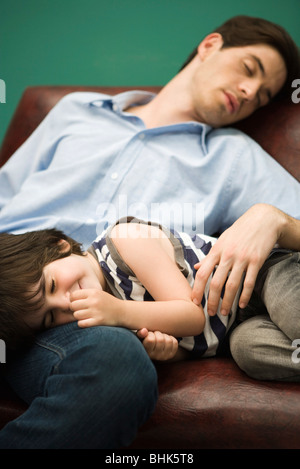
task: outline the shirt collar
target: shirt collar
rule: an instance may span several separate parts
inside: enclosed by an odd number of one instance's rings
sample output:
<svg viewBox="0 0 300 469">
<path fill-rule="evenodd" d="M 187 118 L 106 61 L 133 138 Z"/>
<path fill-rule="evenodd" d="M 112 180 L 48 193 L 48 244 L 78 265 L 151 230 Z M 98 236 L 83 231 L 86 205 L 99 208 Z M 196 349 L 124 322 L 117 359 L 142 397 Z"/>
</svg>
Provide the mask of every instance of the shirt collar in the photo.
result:
<svg viewBox="0 0 300 469">
<path fill-rule="evenodd" d="M 107 98 L 102 98 L 92 101 L 91 104 L 98 107 L 103 107 L 108 106 L 116 112 L 120 114 L 124 112 L 125 108 L 130 113 L 130 107 L 132 106 L 145 104 L 151 101 L 157 94 L 141 90 L 131 90 L 133 91 L 128 91 L 112 96 L 107 95 Z M 175 124 L 176 127 L 178 125 L 188 127 L 193 130 L 202 134 L 201 142 L 205 154 L 207 151 L 205 142 L 206 136 L 213 128 L 207 124 L 202 123 L 195 121 L 191 121 L 189 122 L 185 122 L 181 124 Z"/>
<path fill-rule="evenodd" d="M 136 90 L 131 91 L 127 91 L 113 96 L 108 96 L 107 98 L 103 98 L 92 101 L 91 104 L 97 107 L 103 107 L 108 105 L 116 112 L 120 113 L 134 105 L 141 105 L 146 104 L 150 101 L 155 97 L 155 93 L 152 93 L 144 91 Z"/>
</svg>

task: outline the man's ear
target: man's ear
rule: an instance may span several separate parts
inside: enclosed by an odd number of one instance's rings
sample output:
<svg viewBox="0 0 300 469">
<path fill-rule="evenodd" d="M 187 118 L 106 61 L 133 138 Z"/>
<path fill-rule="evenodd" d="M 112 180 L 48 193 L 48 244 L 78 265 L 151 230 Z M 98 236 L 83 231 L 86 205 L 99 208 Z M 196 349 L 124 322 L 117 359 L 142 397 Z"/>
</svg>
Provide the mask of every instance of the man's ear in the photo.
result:
<svg viewBox="0 0 300 469">
<path fill-rule="evenodd" d="M 58 245 L 61 253 L 64 253 L 70 250 L 70 244 L 67 240 L 61 239 L 58 241 Z"/>
<path fill-rule="evenodd" d="M 215 50 L 220 50 L 223 44 L 223 39 L 221 34 L 216 32 L 210 34 L 204 38 L 198 47 L 198 54 L 201 60 L 204 61 L 211 53 L 217 51 Z"/>
</svg>

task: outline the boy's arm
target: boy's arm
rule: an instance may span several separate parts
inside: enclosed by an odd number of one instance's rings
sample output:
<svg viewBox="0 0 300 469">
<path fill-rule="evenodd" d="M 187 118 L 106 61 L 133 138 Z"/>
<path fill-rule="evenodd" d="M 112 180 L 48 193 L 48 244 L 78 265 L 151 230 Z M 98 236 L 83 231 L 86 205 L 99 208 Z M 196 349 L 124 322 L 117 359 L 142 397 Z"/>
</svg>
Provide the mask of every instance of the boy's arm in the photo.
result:
<svg viewBox="0 0 300 469">
<path fill-rule="evenodd" d="M 127 302 L 123 304 L 121 321 L 123 326 L 132 329 L 144 327 L 152 331 L 158 330 L 174 336 L 181 336 L 196 335 L 202 332 L 204 325 L 204 316 L 202 308 L 197 307 L 192 301 L 191 296 L 192 290 L 188 282 L 179 269 L 176 263 L 172 244 L 165 234 L 157 227 L 139 223 L 117 224 L 112 231 L 111 237 L 120 255 L 155 301 L 143 302 Z"/>
<path fill-rule="evenodd" d="M 112 230 L 111 237 L 120 255 L 151 295 L 155 301 L 124 301 L 100 291 L 95 291 L 93 301 L 88 305 L 88 293 L 82 290 L 73 294 L 72 303 L 75 318 L 79 320 L 79 326 L 84 327 L 101 324 L 125 327 L 131 329 L 140 329 L 144 327 L 151 331 L 160 331 L 175 336 L 186 336 L 200 334 L 204 327 L 205 319 L 202 307 L 194 304 L 191 298 L 191 288 L 186 279 L 180 271 L 175 261 L 173 247 L 165 234 L 157 228 L 142 224 L 131 223 L 118 225 Z"/>
</svg>

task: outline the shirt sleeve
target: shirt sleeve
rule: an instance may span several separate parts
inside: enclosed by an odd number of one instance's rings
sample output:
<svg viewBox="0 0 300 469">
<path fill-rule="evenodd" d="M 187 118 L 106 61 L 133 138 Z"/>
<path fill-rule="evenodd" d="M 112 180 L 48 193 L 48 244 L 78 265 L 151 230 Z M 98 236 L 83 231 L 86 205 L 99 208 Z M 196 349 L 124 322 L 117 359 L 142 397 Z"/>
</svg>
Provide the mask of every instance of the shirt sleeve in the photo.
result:
<svg viewBox="0 0 300 469">
<path fill-rule="evenodd" d="M 60 100 L 50 111 L 41 123 L 22 145 L 16 151 L 0 170 L 0 210 L 18 193 L 25 180 L 35 172 L 47 170 L 55 154 L 56 148 L 59 142 L 66 130 L 66 125 L 74 115 L 74 105 L 78 102 L 89 102 L 93 99 L 103 96 L 98 93 L 89 93 L 75 92 L 67 95 Z"/>
<path fill-rule="evenodd" d="M 238 131 L 232 130 L 232 136 L 227 143 L 232 144 L 232 153 L 233 157 L 231 162 L 230 169 L 226 176 L 226 183 L 224 186 L 221 209 L 223 214 L 220 229 L 222 231 L 232 225 L 233 222 L 255 204 L 260 203 L 266 203 L 275 206 L 291 216 L 300 219 L 300 183 L 287 171 L 258 144 L 252 139 L 246 135 Z M 222 164 L 226 165 L 225 160 Z M 226 154 L 228 158 L 228 150 Z"/>
</svg>

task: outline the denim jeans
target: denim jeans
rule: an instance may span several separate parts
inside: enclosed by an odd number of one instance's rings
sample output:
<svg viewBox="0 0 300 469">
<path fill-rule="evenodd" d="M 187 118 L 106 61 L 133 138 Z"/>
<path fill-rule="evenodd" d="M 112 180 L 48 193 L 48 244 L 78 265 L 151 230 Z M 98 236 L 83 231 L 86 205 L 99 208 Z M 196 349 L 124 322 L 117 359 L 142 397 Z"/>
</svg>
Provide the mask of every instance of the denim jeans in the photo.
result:
<svg viewBox="0 0 300 469">
<path fill-rule="evenodd" d="M 130 330 L 110 327 L 96 327 L 81 329 L 74 322 L 47 331 L 39 336 L 34 346 L 10 365 L 7 379 L 15 391 L 30 405 L 28 410 L 17 419 L 7 424 L 0 432 L 0 448 L 26 449 L 53 448 L 102 448 L 107 449 L 123 447 L 129 445 L 135 437 L 137 430 L 149 417 L 153 411 L 157 400 L 157 377 L 155 368 L 137 337 Z"/>
<path fill-rule="evenodd" d="M 254 293 L 248 307 L 238 313 L 241 322 L 233 331 L 230 337 L 230 347 L 232 355 L 239 366 L 250 376 L 257 379 L 300 382 L 300 366 L 297 349 L 300 344 L 300 252 L 278 252 L 265 263 L 258 276 Z"/>
</svg>

